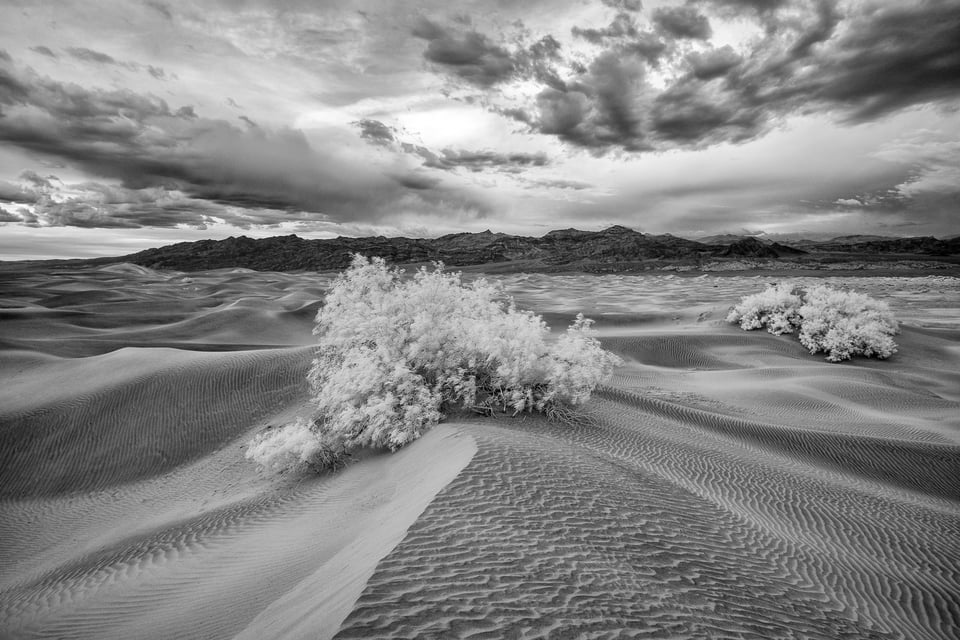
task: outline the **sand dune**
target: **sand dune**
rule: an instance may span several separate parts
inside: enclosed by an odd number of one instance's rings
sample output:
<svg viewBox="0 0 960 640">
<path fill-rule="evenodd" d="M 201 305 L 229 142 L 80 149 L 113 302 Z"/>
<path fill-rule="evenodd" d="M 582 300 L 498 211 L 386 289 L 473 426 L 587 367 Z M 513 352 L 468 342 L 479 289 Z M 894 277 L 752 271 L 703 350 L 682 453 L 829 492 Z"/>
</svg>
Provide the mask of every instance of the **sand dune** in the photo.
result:
<svg viewBox="0 0 960 640">
<path fill-rule="evenodd" d="M 764 288 L 768 278 L 512 275 L 502 279 L 522 307 L 535 309 L 560 329 L 581 309 L 596 318 L 604 344 L 627 361 L 570 425 L 533 417 L 477 419 L 443 425 L 397 454 L 372 454 L 326 476 L 265 474 L 243 456 L 244 443 L 257 431 L 291 420 L 309 399 L 304 377 L 313 353 L 312 318 L 331 276 L 226 270 L 193 274 L 162 273 L 125 264 L 105 268 L 2 273 L 0 292 L 0 638 L 862 638 L 951 639 L 960 637 L 960 331 L 960 279 L 853 278 L 841 281 L 889 301 L 905 324 L 894 358 L 837 365 L 807 353 L 792 337 L 740 331 L 722 320 L 738 297 Z"/>
</svg>

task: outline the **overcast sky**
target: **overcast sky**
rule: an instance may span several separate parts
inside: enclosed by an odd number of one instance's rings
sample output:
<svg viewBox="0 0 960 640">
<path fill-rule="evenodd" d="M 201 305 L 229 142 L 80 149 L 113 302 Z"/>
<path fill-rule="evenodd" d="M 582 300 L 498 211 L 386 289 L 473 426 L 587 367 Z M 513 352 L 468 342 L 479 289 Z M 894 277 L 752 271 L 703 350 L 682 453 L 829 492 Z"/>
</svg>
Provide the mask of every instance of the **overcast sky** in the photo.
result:
<svg viewBox="0 0 960 640">
<path fill-rule="evenodd" d="M 960 223 L 960 1 L 676 0 L 477 0 L 103 1 L 23 2 L 0 2 L 0 259 L 115 255 L 184 240 L 296 233 L 304 237 L 379 235 L 431 236 L 484 229 L 537 236 L 556 228 L 598 229 L 617 223 L 645 232 L 697 237 L 714 233 L 957 235 Z"/>
</svg>

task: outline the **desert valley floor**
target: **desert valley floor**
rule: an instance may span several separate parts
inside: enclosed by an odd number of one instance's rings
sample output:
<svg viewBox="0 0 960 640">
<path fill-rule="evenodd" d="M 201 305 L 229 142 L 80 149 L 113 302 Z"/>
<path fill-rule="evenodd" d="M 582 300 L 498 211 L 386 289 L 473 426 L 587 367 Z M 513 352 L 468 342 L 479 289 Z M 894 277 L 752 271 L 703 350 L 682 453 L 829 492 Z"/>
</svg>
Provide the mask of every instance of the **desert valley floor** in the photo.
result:
<svg viewBox="0 0 960 640">
<path fill-rule="evenodd" d="M 668 276 L 509 275 L 499 278 L 520 306 L 541 314 L 558 331 L 580 310 L 596 320 L 603 344 L 626 360 L 571 426 L 529 416 L 450 420 L 396 454 L 371 454 L 327 475 L 266 473 L 243 455 L 251 435 L 294 418 L 307 400 L 306 372 L 313 354 L 312 320 L 332 276 L 226 270 L 184 274 L 119 265 L 95 268 L 52 268 L 0 272 L 0 638 L 848 638 L 957 639 L 960 624 L 960 279 L 942 276 L 826 278 L 889 302 L 903 325 L 892 359 L 832 364 L 805 351 L 794 337 L 742 331 L 723 318 L 740 296 L 762 290 L 774 276 Z"/>
</svg>

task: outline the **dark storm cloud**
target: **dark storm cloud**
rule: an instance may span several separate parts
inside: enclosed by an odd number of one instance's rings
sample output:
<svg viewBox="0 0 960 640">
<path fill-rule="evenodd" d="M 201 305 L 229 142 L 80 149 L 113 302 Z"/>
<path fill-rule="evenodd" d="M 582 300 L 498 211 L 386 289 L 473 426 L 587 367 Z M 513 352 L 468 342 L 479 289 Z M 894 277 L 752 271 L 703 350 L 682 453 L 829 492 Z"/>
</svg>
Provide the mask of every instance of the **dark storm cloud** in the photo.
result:
<svg viewBox="0 0 960 640">
<path fill-rule="evenodd" d="M 819 73 L 812 78 L 798 72 L 793 85 L 784 92 L 788 98 L 795 99 L 807 91 L 825 102 L 846 107 L 852 120 L 865 121 L 895 110 L 915 104 L 956 97 L 960 90 L 960 3 L 941 1 L 924 3 L 918 7 L 894 5 L 851 18 L 846 31 L 837 39 L 823 44 L 825 50 L 814 58 L 819 66 Z"/>
<path fill-rule="evenodd" d="M 514 75 L 515 67 L 511 54 L 504 48 L 494 43 L 486 36 L 474 30 L 461 31 L 440 25 L 423 17 L 414 28 L 412 34 L 416 37 L 427 41 L 428 45 L 423 55 L 425 59 L 439 65 L 466 82 L 483 87 L 488 87 L 508 79 Z"/>
<path fill-rule="evenodd" d="M 542 167 L 548 165 L 548 159 L 545 153 L 502 153 L 491 151 L 471 151 L 446 149 L 439 155 L 435 154 L 425 162 L 425 166 L 448 170 L 459 168 L 464 168 L 470 171 L 477 172 L 490 169 L 507 172 L 517 172 L 530 167 Z"/>
<path fill-rule="evenodd" d="M 452 171 L 462 168 L 472 172 L 489 171 L 508 173 L 517 173 L 532 167 L 543 167 L 549 165 L 549 159 L 545 153 L 533 153 L 519 152 L 507 153 L 488 150 L 475 151 L 446 149 L 438 153 L 422 146 L 408 143 L 400 143 L 399 148 L 404 152 L 422 158 L 424 167 L 448 171 Z"/>
<path fill-rule="evenodd" d="M 705 10 L 737 11 L 743 16 L 760 22 L 764 33 L 743 53 L 725 47 L 691 51 L 680 58 L 674 39 L 706 38 L 710 30 L 706 18 L 691 5 L 654 11 L 653 20 L 666 39 L 635 30 L 631 16 L 622 13 L 605 29 L 574 28 L 573 33 L 605 48 L 587 68 L 541 90 L 534 106 L 499 107 L 498 111 L 539 131 L 600 154 L 612 149 L 635 151 L 681 147 L 699 148 L 719 143 L 744 141 L 763 134 L 789 115 L 816 109 L 850 122 L 866 122 L 911 106 L 958 98 L 960 88 L 960 4 L 949 0 L 888 4 L 856 4 L 845 14 L 830 0 L 798 0 L 791 2 L 728 1 L 696 4 Z M 646 67 L 669 64 L 675 74 L 665 87 L 654 89 L 645 80 Z"/>
<path fill-rule="evenodd" d="M 659 29 L 676 38 L 684 38 L 706 40 L 712 36 L 712 30 L 707 17 L 699 13 L 695 8 L 688 6 L 664 7 L 656 9 L 653 13 L 652 21 Z"/>
<path fill-rule="evenodd" d="M 702 80 L 709 80 L 724 76 L 742 62 L 742 57 L 727 45 L 719 49 L 714 49 L 704 52 L 694 52 L 690 54 L 686 58 L 692 69 L 693 77 Z"/>
<path fill-rule="evenodd" d="M 596 44 L 600 44 L 611 39 L 619 39 L 637 36 L 638 32 L 637 26 L 633 17 L 627 13 L 620 13 L 617 14 L 613 20 L 607 27 L 601 28 L 582 28 L 578 26 L 572 27 L 571 33 L 575 36 Z"/>
<path fill-rule="evenodd" d="M 361 137 L 376 145 L 385 146 L 394 142 L 395 137 L 392 129 L 380 121 L 369 119 L 365 119 L 352 123 L 359 128 Z"/>
<path fill-rule="evenodd" d="M 572 35 L 597 45 L 602 45 L 613 51 L 617 51 L 627 55 L 637 55 L 645 60 L 653 67 L 659 67 L 660 61 L 670 48 L 668 44 L 658 34 L 648 31 L 640 31 L 633 16 L 624 12 L 619 12 L 607 26 L 602 28 L 586 28 L 575 25 L 571 30 Z"/>
<path fill-rule="evenodd" d="M 644 59 L 652 68 L 659 68 L 661 60 L 669 50 L 669 46 L 665 41 L 655 34 L 650 32 L 641 32 L 629 42 L 622 45 L 621 50 L 628 53 L 632 53 L 637 55 Z"/>
<path fill-rule="evenodd" d="M 412 30 L 413 35 L 429 43 L 422 57 L 449 74 L 474 86 L 485 88 L 520 78 L 530 78 L 548 86 L 561 88 L 565 85 L 556 67 L 564 62 L 560 44 L 552 35 L 547 35 L 527 46 L 515 46 L 509 49 L 496 43 L 486 35 L 471 28 L 467 20 L 455 26 L 444 26 L 422 17 Z"/>
<path fill-rule="evenodd" d="M 207 201 L 220 205 L 217 215 L 235 224 L 260 224 L 258 214 L 240 209 L 274 209 L 285 212 L 301 211 L 311 220 L 349 221 L 358 219 L 375 220 L 392 212 L 397 202 L 410 195 L 409 205 L 427 212 L 452 207 L 477 213 L 485 210 L 484 203 L 441 187 L 426 189 L 422 180 L 413 188 L 414 179 L 386 175 L 334 148 L 319 150 L 311 146 L 301 131 L 287 129 L 241 128 L 227 122 L 198 117 L 191 108 L 173 111 L 164 99 L 123 89 L 91 89 L 50 79 L 7 63 L 0 65 L 0 141 L 40 155 L 68 161 L 92 174 L 119 180 L 125 189 L 136 191 L 154 188 L 172 189 L 195 201 Z M 144 221 L 158 225 L 173 218 L 189 224 L 202 224 L 184 207 L 163 208 L 160 217 L 151 217 L 157 208 L 134 198 L 123 207 L 99 197 L 99 205 L 81 206 L 82 202 L 49 203 L 37 211 L 56 224 L 133 227 Z"/>
<path fill-rule="evenodd" d="M 639 150 L 646 147 L 641 124 L 642 116 L 638 109 L 643 91 L 646 87 L 644 66 L 641 57 L 611 50 L 597 57 L 584 75 L 573 82 L 563 92 L 549 87 L 537 96 L 538 115 L 532 126 L 542 133 L 555 135 L 576 145 L 601 150 L 611 146 L 619 146 L 628 150 Z"/>
<path fill-rule="evenodd" d="M 649 123 L 650 132 L 660 145 L 664 144 L 689 147 L 703 147 L 726 141 L 743 141 L 757 136 L 763 129 L 767 121 L 763 110 L 743 103 L 736 96 L 701 81 L 691 80 L 687 82 L 676 84 L 660 94 L 653 100 Z"/>
<path fill-rule="evenodd" d="M 562 90 L 565 86 L 565 82 L 561 78 L 556 66 L 563 63 L 560 43 L 548 34 L 528 47 L 519 51 L 515 55 L 515 66 L 523 77 L 530 78 L 550 87 Z"/>
</svg>

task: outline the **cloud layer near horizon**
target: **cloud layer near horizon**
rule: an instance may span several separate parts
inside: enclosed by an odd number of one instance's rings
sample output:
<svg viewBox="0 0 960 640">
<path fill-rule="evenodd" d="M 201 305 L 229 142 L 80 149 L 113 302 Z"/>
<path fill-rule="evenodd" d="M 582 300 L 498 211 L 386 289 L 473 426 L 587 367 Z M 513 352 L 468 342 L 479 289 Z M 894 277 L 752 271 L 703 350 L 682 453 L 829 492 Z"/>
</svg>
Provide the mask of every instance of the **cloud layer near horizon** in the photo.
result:
<svg viewBox="0 0 960 640">
<path fill-rule="evenodd" d="M 109 1 L 97 3 L 98 13 L 68 4 L 22 2 L 0 11 L 0 134 L 0 222 L 42 230 L 58 226 L 107 229 L 291 229 L 306 233 L 397 233 L 427 235 L 489 227 L 534 234 L 560 226 L 618 223 L 646 230 L 695 234 L 751 228 L 843 232 L 867 222 L 888 233 L 956 233 L 960 122 L 955 109 L 960 92 L 960 7 L 953 1 L 693 0 L 686 2 L 504 3 L 426 1 L 415 8 L 372 0 L 357 3 L 253 2 L 239 8 L 154 1 L 139 6 Z M 798 131 L 816 131 L 823 148 L 809 148 Z M 782 140 L 786 148 L 772 149 L 768 140 Z"/>
</svg>

